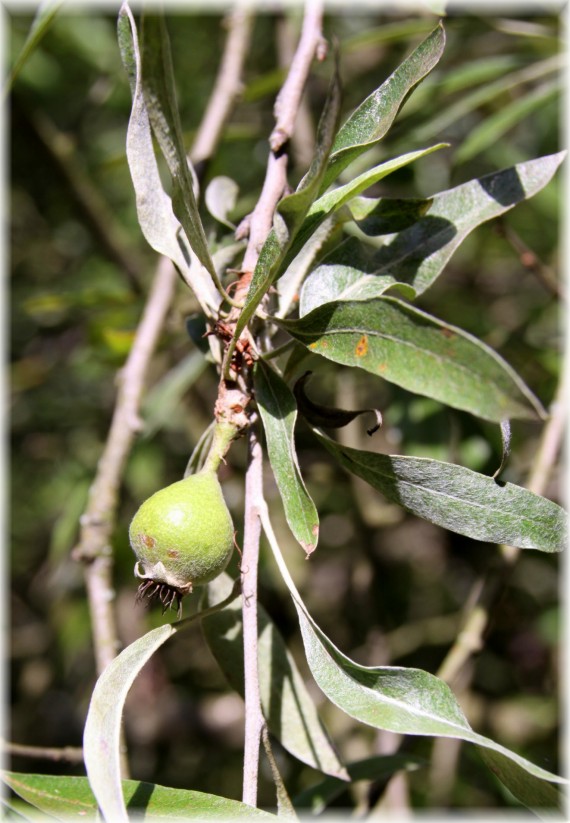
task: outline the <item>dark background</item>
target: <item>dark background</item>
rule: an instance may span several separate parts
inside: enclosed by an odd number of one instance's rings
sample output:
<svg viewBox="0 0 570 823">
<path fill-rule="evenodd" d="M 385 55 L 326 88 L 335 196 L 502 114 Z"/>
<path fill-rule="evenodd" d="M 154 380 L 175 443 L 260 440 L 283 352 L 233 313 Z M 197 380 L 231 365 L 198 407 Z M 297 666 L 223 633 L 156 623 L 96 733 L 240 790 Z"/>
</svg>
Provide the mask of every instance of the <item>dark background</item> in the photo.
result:
<svg viewBox="0 0 570 823">
<path fill-rule="evenodd" d="M 9 736 L 15 742 L 39 746 L 80 746 L 85 715 L 95 679 L 89 616 L 80 567 L 70 558 L 86 498 L 107 433 L 115 399 L 116 375 L 127 355 L 156 260 L 139 231 L 124 147 L 131 97 L 116 43 L 115 15 L 102 11 L 61 12 L 15 82 L 8 111 L 10 252 L 10 449 L 9 484 L 10 549 Z M 287 529 L 269 469 L 265 472 L 274 519 L 293 575 L 316 622 L 344 652 L 364 665 L 409 665 L 435 672 L 457 633 L 465 600 L 475 581 L 496 562 L 498 548 L 449 533 L 405 514 L 340 470 L 300 424 L 297 445 L 306 481 L 319 510 L 322 525 L 319 548 L 308 564 Z M 439 65 L 406 104 L 379 151 L 386 157 L 446 140 L 451 146 L 385 179 L 374 192 L 391 196 L 426 196 L 491 171 L 559 150 L 560 100 L 548 91 L 532 105 L 537 89 L 557 78 L 544 63 L 561 51 L 560 21 L 556 16 L 482 17 L 460 13 L 446 18 L 447 46 Z M 559 300 L 509 241 L 514 232 L 555 275 L 559 264 L 560 175 L 546 189 L 496 222 L 484 225 L 465 241 L 436 285 L 418 301 L 418 306 L 478 336 L 508 360 L 548 408 L 558 381 L 562 342 Z M 530 551 L 523 552 L 496 608 L 484 650 L 472 660 L 454 689 L 474 727 L 551 771 L 558 770 L 559 558 Z M 133 778 L 240 798 L 244 705 L 227 687 L 197 627 L 172 639 L 152 660 L 128 698 L 127 727 Z M 136 587 L 127 533 L 130 518 L 144 497 L 182 476 L 191 451 L 210 420 L 218 381 L 185 334 L 185 319 L 197 306 L 182 283 L 152 364 L 144 413 L 146 428 L 128 460 L 114 541 L 118 622 L 124 644 L 161 622 L 160 613 L 133 606 Z M 385 415 L 381 449 L 452 460 L 491 474 L 501 461 L 499 428 L 366 376 L 320 361 L 310 394 L 344 407 L 380 407 Z M 263 180 L 274 98 L 284 75 L 277 67 L 276 44 L 286 22 L 295 32 L 300 15 L 257 15 L 246 72 L 246 86 L 205 181 L 223 173 L 241 186 L 235 221 L 253 206 Z M 326 16 L 325 35 L 339 38 L 346 115 L 380 83 L 437 22 L 430 16 L 383 16 L 355 10 Z M 436 764 L 410 776 L 412 807 L 490 808 L 512 804 L 472 747 L 462 746 L 455 763 L 453 750 L 426 738 L 416 748 Z M 225 38 L 219 16 L 195 13 L 168 15 L 181 115 L 188 147 L 207 102 Z M 389 738 L 344 716 L 311 685 L 334 741 L 347 762 L 379 752 Z M 260 599 L 278 623 L 305 672 L 294 608 L 265 549 L 261 561 Z M 523 485 L 537 447 L 541 425 L 514 423 L 512 456 L 503 478 Z M 238 445 L 224 471 L 224 488 L 237 528 L 241 528 L 244 452 Z M 279 750 L 279 763 L 292 796 L 318 780 L 318 775 Z M 316 66 L 306 95 L 315 123 L 327 89 L 330 63 Z M 11 13 L 7 34 L 13 60 L 21 49 L 33 18 Z M 15 757 L 12 769 L 80 775 L 83 768 Z M 348 444 L 366 448 L 365 421 L 357 420 L 341 435 Z M 509 127 L 492 131 L 495 116 L 517 104 Z M 469 157 L 466 141 L 486 122 L 489 132 Z M 274 804 L 269 772 L 261 785 L 260 804 Z M 214 244 L 221 238 L 220 227 L 204 212 L 204 222 Z M 360 784 L 337 803 L 355 804 L 367 788 Z M 560 499 L 559 471 L 554 471 L 546 496 Z M 447 750 L 452 758 L 445 783 L 436 773 Z M 110 234 L 126 259 L 123 265 L 109 249 Z M 293 184 L 305 171 L 302 159 L 290 170 Z M 534 78 L 519 74 L 534 65 Z M 97 227 L 85 203 L 100 217 Z"/>
</svg>

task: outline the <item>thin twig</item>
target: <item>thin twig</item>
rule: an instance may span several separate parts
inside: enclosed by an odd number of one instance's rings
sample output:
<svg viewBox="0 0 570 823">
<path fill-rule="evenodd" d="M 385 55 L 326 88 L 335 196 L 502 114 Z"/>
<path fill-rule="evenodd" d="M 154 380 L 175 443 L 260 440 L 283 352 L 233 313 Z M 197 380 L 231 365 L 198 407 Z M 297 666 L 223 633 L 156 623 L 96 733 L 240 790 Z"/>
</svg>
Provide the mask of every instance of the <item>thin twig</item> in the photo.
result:
<svg viewBox="0 0 570 823">
<path fill-rule="evenodd" d="M 306 83 L 312 61 L 322 41 L 322 4 L 307 0 L 302 35 L 287 78 L 275 104 L 276 126 L 271 136 L 266 175 L 259 200 L 248 220 L 249 239 L 242 265 L 243 273 L 235 292 L 235 300 L 239 303 L 245 296 L 263 244 L 271 230 L 276 207 L 286 188 L 288 156 L 286 145 L 294 124 L 303 89 Z M 259 694 L 257 606 L 257 573 L 260 533 L 259 507 L 263 504 L 262 467 L 262 451 L 252 427 L 250 431 L 249 463 L 246 478 L 246 492 L 244 546 L 242 565 L 245 696 L 245 733 L 243 787 L 243 802 L 253 807 L 257 804 L 260 741 L 264 723 Z M 235 309 L 231 320 L 237 320 Z"/>
<path fill-rule="evenodd" d="M 260 251 L 272 227 L 275 209 L 287 186 L 288 153 L 282 149 L 278 153 L 271 151 L 269 154 L 265 178 L 260 197 L 249 219 L 249 238 L 242 265 L 244 272 L 252 273 L 256 266 Z M 251 275 L 242 277 L 235 295 L 236 302 L 240 301 L 249 284 Z"/>
<path fill-rule="evenodd" d="M 561 299 L 565 298 L 564 290 L 560 284 L 553 269 L 541 260 L 539 256 L 533 251 L 523 239 L 506 221 L 502 220 L 497 223 L 496 230 L 508 243 L 518 256 L 521 264 L 528 270 L 533 272 L 547 290 L 553 295 Z"/>
<path fill-rule="evenodd" d="M 241 95 L 243 85 L 241 80 L 242 70 L 249 46 L 252 24 L 252 14 L 246 7 L 237 7 L 226 23 L 228 27 L 228 35 L 225 49 L 207 109 L 193 141 L 192 158 L 194 165 L 198 167 L 212 156 L 212 135 L 219 135 L 223 126 L 227 121 L 235 100 Z"/>
<path fill-rule="evenodd" d="M 249 430 L 249 458 L 245 486 L 245 507 L 244 540 L 242 562 L 242 598 L 245 689 L 245 731 L 243 785 L 243 802 L 254 807 L 257 805 L 257 792 L 260 742 L 264 721 L 261 706 L 259 684 L 258 659 L 257 594 L 257 575 L 261 527 L 259 507 L 263 499 L 263 452 L 253 427 Z"/>
<path fill-rule="evenodd" d="M 303 95 L 300 101 L 294 129 L 290 136 L 291 148 L 291 153 L 295 163 L 301 168 L 308 168 L 312 161 L 315 145 L 315 128 L 307 96 Z M 291 65 L 294 57 L 296 44 L 296 33 L 290 16 L 285 16 L 277 21 L 277 49 L 279 61 L 279 65 L 285 69 Z"/>
<path fill-rule="evenodd" d="M 322 27 L 323 5 L 321 0 L 313 0 L 306 3 L 301 36 L 287 78 L 276 99 L 274 107 L 274 113 L 276 124 L 270 136 L 269 141 L 272 151 L 277 152 L 291 137 L 303 93 L 314 57 L 318 52 L 321 60 L 323 39 L 322 34 Z"/>
<path fill-rule="evenodd" d="M 83 749 L 79 747 L 66 746 L 61 748 L 51 747 L 41 747 L 25 745 L 6 741 L 2 741 L 0 745 L 4 752 L 13 756 L 48 760 L 54 762 L 65 762 L 73 764 L 79 764 L 83 762 Z"/>
<path fill-rule="evenodd" d="M 283 86 L 277 97 L 274 109 L 276 125 L 269 139 L 270 149 L 265 180 L 260 198 L 249 220 L 249 239 L 242 266 L 244 272 L 253 272 L 262 246 L 272 227 L 274 213 L 278 202 L 285 190 L 287 182 L 286 174 L 288 161 L 287 142 L 292 133 L 302 93 L 307 81 L 311 65 L 323 42 L 322 31 L 322 20 L 323 8 L 321 2 L 312 2 L 307 0 L 301 37 L 287 77 Z M 248 279 L 244 277 L 236 296 L 237 303 L 248 287 Z"/>
</svg>

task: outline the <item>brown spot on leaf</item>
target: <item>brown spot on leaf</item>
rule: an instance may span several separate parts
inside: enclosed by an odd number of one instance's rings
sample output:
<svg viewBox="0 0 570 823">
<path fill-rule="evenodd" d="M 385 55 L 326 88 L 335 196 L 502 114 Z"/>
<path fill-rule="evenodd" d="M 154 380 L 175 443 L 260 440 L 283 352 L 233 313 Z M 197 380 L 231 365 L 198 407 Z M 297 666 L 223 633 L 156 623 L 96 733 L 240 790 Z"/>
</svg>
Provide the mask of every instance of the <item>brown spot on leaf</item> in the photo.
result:
<svg viewBox="0 0 570 823">
<path fill-rule="evenodd" d="M 179 557 L 179 550 L 170 549 L 168 550 L 167 551 L 167 555 L 169 558 L 176 559 Z"/>
<path fill-rule="evenodd" d="M 378 365 L 378 370 L 380 373 L 384 373 L 385 372 L 387 368 L 387 363 L 385 362 L 383 362 Z"/>
<path fill-rule="evenodd" d="M 148 548 L 152 548 L 154 547 L 156 543 L 155 539 L 151 536 L 146 534 L 140 534 L 139 537 L 142 543 Z"/>
<path fill-rule="evenodd" d="M 446 327 L 442 327 L 440 330 L 444 337 L 445 337 L 449 339 L 456 337 L 455 332 Z"/>
<path fill-rule="evenodd" d="M 368 350 L 368 339 L 366 335 L 363 335 L 358 342 L 355 349 L 355 353 L 357 357 L 362 357 L 366 355 Z"/>
</svg>

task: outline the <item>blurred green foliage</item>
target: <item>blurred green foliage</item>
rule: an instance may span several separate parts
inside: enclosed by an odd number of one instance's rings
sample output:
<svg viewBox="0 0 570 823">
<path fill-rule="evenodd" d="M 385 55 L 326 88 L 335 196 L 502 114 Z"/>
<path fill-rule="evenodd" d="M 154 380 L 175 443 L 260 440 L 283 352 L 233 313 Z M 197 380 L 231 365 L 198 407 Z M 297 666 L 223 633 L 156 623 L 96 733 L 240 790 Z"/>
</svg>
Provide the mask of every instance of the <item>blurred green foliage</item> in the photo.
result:
<svg viewBox="0 0 570 823">
<path fill-rule="evenodd" d="M 131 98 L 116 46 L 115 16 L 105 11 L 62 10 L 16 77 L 10 100 L 10 408 L 11 736 L 17 742 L 40 746 L 78 745 L 95 674 L 82 572 L 71 557 L 85 500 L 107 433 L 115 399 L 116 377 L 132 340 L 156 259 L 139 232 L 124 147 Z M 290 536 L 275 493 L 269 495 L 291 570 L 317 623 L 346 653 L 365 665 L 393 663 L 436 670 L 457 632 L 465 600 L 474 582 L 495 562 L 496 550 L 406 516 L 359 482 L 341 473 L 301 425 L 297 441 L 302 467 L 322 522 L 320 547 L 308 564 Z M 445 140 L 452 146 L 378 183 L 374 195 L 424 197 L 476 176 L 559 149 L 560 99 L 551 92 L 535 107 L 524 104 L 536 88 L 557 78 L 561 21 L 554 15 L 495 17 L 456 13 L 445 20 L 448 43 L 441 63 L 409 100 L 379 151 L 384 157 Z M 151 663 L 129 698 L 127 717 L 132 772 L 139 780 L 241 796 L 242 703 L 226 687 L 196 628 L 173 639 Z M 473 725 L 552 771 L 557 770 L 558 560 L 555 556 L 524 552 L 497 611 L 483 652 L 471 662 L 473 680 L 466 693 L 454 685 Z M 559 375 L 562 338 L 557 298 L 522 260 L 496 224 L 487 224 L 468 237 L 437 284 L 422 298 L 420 307 L 475 334 L 503 354 L 547 406 L 552 399 Z M 127 534 L 129 520 L 143 497 L 182 476 L 188 457 L 211 418 L 217 380 L 186 335 L 185 319 L 197 306 L 182 283 L 152 365 L 146 413 L 153 417 L 131 454 L 121 494 L 120 516 L 113 542 L 119 628 L 125 644 L 162 619 L 133 605 L 136 586 Z M 500 432 L 490 425 L 388 385 L 320 361 L 311 390 L 323 402 L 385 409 L 384 450 L 454 460 L 491 474 L 501 461 Z M 262 12 L 256 18 L 243 95 L 206 177 L 232 176 L 240 186 L 236 221 L 254 204 L 263 179 L 274 97 L 283 76 L 276 59 L 276 40 L 284 20 Z M 434 18 L 337 9 L 326 18 L 325 34 L 339 38 L 346 113 L 374 89 L 434 24 Z M 225 33 L 218 15 L 195 12 L 168 15 L 182 120 L 189 146 L 212 88 Z M 541 194 L 509 213 L 503 221 L 555 273 L 559 267 L 559 178 Z M 461 749 L 456 776 L 438 802 L 457 809 L 511 805 L 472 751 Z M 386 741 L 371 729 L 357 726 L 329 704 L 322 711 L 343 758 L 351 760 L 378 752 Z M 297 654 L 301 648 L 293 608 L 270 560 L 262 556 L 260 597 Z M 504 478 L 523 485 L 537 445 L 539 425 L 514 425 L 513 453 Z M 239 527 L 245 450 L 238 444 L 224 473 L 225 492 Z M 316 782 L 319 776 L 279 751 L 279 763 L 292 796 Z M 306 94 L 315 122 L 326 92 L 331 61 L 316 66 Z M 408 776 L 414 809 L 430 805 L 435 794 L 428 769 Z M 33 17 L 12 12 L 8 23 L 11 60 L 18 58 Z M 14 769 L 81 774 L 81 769 L 15 757 Z M 365 422 L 355 421 L 343 436 L 349 445 L 366 447 Z M 461 162 L 461 146 L 495 118 L 495 126 Z M 359 784 L 334 801 L 340 806 L 354 803 L 368 788 Z M 135 271 L 127 272 L 108 245 L 111 232 Z M 516 103 L 520 112 L 502 132 L 497 116 Z M 262 806 L 274 803 L 269 774 L 259 797 Z M 559 500 L 559 471 L 554 471 L 546 496 Z M 70 163 L 80 170 L 88 194 L 69 173 Z M 425 739 L 417 748 L 429 757 L 435 744 Z M 207 229 L 215 240 L 220 229 L 204 215 Z M 98 224 L 86 199 L 95 191 Z M 298 181 L 305 168 L 293 166 L 290 180 Z M 299 10 L 292 10 L 288 25 L 299 26 Z"/>
</svg>

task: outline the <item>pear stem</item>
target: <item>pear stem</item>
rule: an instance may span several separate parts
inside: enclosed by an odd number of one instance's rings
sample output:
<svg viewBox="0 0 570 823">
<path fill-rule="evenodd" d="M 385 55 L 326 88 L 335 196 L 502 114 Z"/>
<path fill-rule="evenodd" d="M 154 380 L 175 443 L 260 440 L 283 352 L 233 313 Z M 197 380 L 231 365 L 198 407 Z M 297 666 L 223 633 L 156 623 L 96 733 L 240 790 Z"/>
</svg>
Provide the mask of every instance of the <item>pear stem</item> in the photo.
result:
<svg viewBox="0 0 570 823">
<path fill-rule="evenodd" d="M 216 422 L 213 432 L 213 437 L 211 445 L 203 466 L 202 471 L 206 473 L 217 473 L 221 462 L 224 461 L 225 456 L 228 452 L 232 442 L 240 433 L 240 429 L 232 423 L 223 420 Z"/>
</svg>

